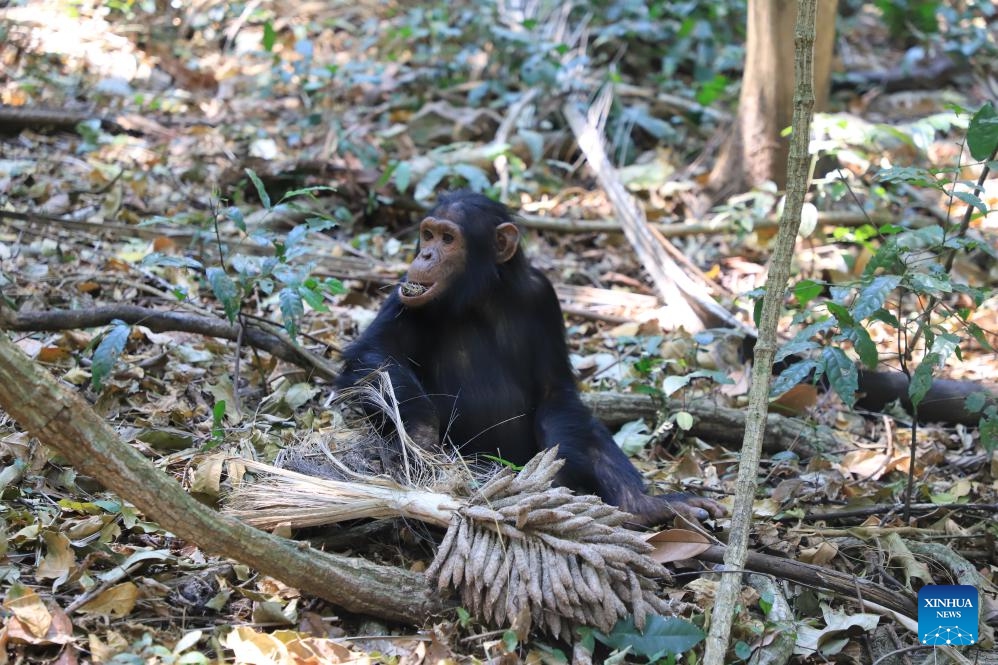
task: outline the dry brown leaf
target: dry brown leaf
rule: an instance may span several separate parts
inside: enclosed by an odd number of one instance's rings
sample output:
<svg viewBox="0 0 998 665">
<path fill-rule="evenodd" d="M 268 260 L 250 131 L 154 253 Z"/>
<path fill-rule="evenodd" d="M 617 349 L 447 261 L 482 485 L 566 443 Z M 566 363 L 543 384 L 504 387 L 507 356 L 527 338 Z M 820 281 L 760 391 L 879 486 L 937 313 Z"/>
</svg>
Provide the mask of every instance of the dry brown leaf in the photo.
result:
<svg viewBox="0 0 998 665">
<path fill-rule="evenodd" d="M 683 529 L 672 529 L 652 534 L 645 538 L 647 542 L 656 548 L 647 556 L 658 563 L 666 563 L 693 558 L 705 551 L 713 544 L 708 538 L 699 532 Z"/>
<path fill-rule="evenodd" d="M 217 498 L 220 494 L 221 477 L 225 465 L 226 455 L 222 453 L 216 453 L 202 459 L 197 465 L 193 473 L 190 490 L 194 493 L 200 493 Z"/>
<path fill-rule="evenodd" d="M 125 582 L 109 588 L 105 590 L 79 608 L 81 613 L 123 617 L 131 613 L 138 598 L 139 590 L 133 582 Z"/>
<path fill-rule="evenodd" d="M 128 640 L 117 631 L 113 630 L 109 630 L 104 633 L 103 638 L 93 633 L 88 634 L 88 647 L 95 663 L 104 663 L 110 660 L 117 654 L 122 652 L 130 646 Z"/>
<path fill-rule="evenodd" d="M 838 547 L 828 542 L 822 542 L 815 547 L 802 549 L 798 558 L 802 562 L 820 566 L 825 566 L 833 560 L 838 553 Z"/>
<path fill-rule="evenodd" d="M 41 535 L 46 547 L 46 555 L 36 570 L 35 576 L 39 579 L 57 579 L 67 575 L 75 564 L 75 556 L 69 539 L 62 533 L 46 529 Z"/>
<path fill-rule="evenodd" d="M 31 589 L 23 588 L 20 594 L 15 597 L 13 592 L 8 595 L 3 604 L 6 609 L 10 611 L 23 627 L 27 631 L 33 636 L 38 637 L 45 635 L 50 628 L 53 618 L 40 596 Z"/>
<path fill-rule="evenodd" d="M 798 384 L 780 396 L 769 405 L 772 412 L 788 415 L 802 415 L 817 404 L 818 388 L 813 384 Z"/>
<path fill-rule="evenodd" d="M 355 663 L 369 663 L 369 658 L 359 656 L 344 645 L 331 639 L 304 637 L 296 631 L 281 630 L 268 634 L 260 633 L 246 626 L 238 626 L 226 636 L 225 646 L 234 652 L 236 662 L 250 665 L 316 665 L 346 662 Z"/>
<path fill-rule="evenodd" d="M 69 644 L 73 639 L 73 626 L 68 616 L 59 608 L 54 606 L 50 609 L 43 605 L 39 608 L 34 606 L 30 610 L 30 620 L 36 623 L 30 624 L 20 618 L 24 615 L 15 611 L 15 615 L 7 622 L 6 629 L 8 638 L 15 643 L 38 645 Z M 48 617 L 48 621 L 44 631 L 39 632 L 41 627 L 36 621 L 44 618 L 41 614 L 42 610 Z"/>
</svg>

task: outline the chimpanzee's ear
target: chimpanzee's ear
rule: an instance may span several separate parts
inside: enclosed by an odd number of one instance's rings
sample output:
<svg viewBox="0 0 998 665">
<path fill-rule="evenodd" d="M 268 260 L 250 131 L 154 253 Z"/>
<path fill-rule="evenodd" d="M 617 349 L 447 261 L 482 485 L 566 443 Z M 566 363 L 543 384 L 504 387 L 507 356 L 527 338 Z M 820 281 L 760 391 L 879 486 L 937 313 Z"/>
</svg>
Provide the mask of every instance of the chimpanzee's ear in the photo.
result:
<svg viewBox="0 0 998 665">
<path fill-rule="evenodd" d="M 504 263 L 512 259 L 518 249 L 519 239 L 519 231 L 515 224 L 507 222 L 496 227 L 496 239 L 497 263 Z"/>
</svg>

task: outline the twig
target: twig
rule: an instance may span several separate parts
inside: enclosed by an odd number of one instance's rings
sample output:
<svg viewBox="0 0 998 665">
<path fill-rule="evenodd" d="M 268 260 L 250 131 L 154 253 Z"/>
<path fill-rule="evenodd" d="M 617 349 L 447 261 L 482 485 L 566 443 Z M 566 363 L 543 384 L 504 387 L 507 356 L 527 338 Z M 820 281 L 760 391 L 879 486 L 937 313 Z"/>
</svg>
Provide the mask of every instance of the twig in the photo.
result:
<svg viewBox="0 0 998 665">
<path fill-rule="evenodd" d="M 16 312 L 0 305 L 0 328 L 19 331 L 56 331 L 104 326 L 117 319 L 129 324 L 143 325 L 156 332 L 178 331 L 189 332 L 234 341 L 240 338 L 240 329 L 220 319 L 172 311 L 165 312 L 132 305 L 118 305 L 82 310 L 50 310 L 42 312 Z M 299 348 L 283 334 L 275 330 L 266 330 L 261 325 L 247 322 L 241 329 L 246 343 L 281 359 L 309 369 L 322 378 L 334 380 L 336 373 L 331 363 L 316 355 Z"/>
</svg>

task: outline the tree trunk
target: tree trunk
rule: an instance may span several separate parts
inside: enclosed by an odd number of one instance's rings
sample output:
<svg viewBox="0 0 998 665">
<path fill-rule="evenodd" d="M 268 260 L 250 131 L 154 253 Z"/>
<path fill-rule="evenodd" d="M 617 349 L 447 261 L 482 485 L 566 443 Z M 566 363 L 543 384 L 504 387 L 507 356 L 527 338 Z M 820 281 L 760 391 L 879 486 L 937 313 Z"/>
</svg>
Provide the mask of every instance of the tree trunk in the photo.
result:
<svg viewBox="0 0 998 665">
<path fill-rule="evenodd" d="M 776 237 L 765 288 L 752 369 L 748 408 L 745 415 L 745 434 L 740 456 L 727 550 L 724 557 L 725 569 L 732 571 L 743 569 L 747 556 L 757 479 L 768 409 L 772 365 L 778 344 L 777 331 L 779 316 L 787 288 L 808 180 L 810 126 L 814 105 L 814 51 L 817 9 L 815 0 L 799 0 L 799 13 L 794 11 L 794 32 L 769 35 L 773 39 L 793 37 L 795 57 L 789 60 L 794 66 L 794 74 L 787 82 L 793 85 L 792 118 L 793 132 L 789 143 L 787 169 L 788 183 L 786 200 Z M 725 663 L 732 622 L 741 589 L 741 576 L 724 575 L 715 595 L 712 619 L 705 647 L 703 665 L 721 665 Z M 763 2 L 771 7 L 781 3 Z"/>
<path fill-rule="evenodd" d="M 707 191 L 711 199 L 716 201 L 757 186 L 766 181 L 774 181 L 782 190 L 785 186 L 789 138 L 780 134 L 791 124 L 794 80 L 793 72 L 794 54 L 793 34 L 797 11 L 797 0 L 749 0 L 745 64 L 736 121 L 708 179 Z M 827 106 L 835 32 L 836 0 L 818 0 L 817 30 L 814 60 L 815 67 L 814 80 L 816 110 L 823 110 Z"/>
</svg>

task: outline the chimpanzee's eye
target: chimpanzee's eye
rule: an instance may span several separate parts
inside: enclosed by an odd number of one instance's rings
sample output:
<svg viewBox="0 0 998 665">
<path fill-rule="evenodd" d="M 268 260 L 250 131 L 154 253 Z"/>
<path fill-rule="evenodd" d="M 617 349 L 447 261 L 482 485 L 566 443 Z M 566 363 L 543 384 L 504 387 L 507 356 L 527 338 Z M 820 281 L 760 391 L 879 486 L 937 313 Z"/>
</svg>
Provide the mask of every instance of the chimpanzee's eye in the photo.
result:
<svg viewBox="0 0 998 665">
<path fill-rule="evenodd" d="M 428 229 L 424 229 L 422 232 L 422 240 L 427 241 L 431 241 L 433 237 L 433 236 L 432 232 Z"/>
<path fill-rule="evenodd" d="M 451 244 L 454 240 L 455 239 L 453 234 L 446 232 L 442 235 L 442 239 L 445 245 L 446 244 Z"/>
</svg>

